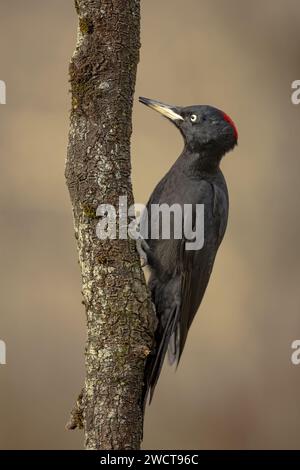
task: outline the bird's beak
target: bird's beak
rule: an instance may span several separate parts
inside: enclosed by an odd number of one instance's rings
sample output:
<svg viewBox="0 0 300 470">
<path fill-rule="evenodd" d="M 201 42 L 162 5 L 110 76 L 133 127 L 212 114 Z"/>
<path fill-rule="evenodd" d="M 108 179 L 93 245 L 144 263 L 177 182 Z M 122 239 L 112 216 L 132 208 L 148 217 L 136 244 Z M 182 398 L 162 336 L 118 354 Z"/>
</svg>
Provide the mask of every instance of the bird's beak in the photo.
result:
<svg viewBox="0 0 300 470">
<path fill-rule="evenodd" d="M 158 101 L 142 97 L 139 97 L 139 101 L 144 104 L 148 106 L 158 112 L 172 121 L 178 121 L 183 120 L 183 118 L 179 113 L 178 107 L 165 104 Z"/>
</svg>

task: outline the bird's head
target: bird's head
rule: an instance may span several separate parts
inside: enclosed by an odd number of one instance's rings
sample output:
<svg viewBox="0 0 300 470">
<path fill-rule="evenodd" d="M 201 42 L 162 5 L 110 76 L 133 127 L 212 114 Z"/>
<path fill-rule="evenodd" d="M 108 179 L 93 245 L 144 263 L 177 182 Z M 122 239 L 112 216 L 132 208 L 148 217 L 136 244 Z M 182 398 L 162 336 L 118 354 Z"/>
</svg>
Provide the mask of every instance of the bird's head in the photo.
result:
<svg viewBox="0 0 300 470">
<path fill-rule="evenodd" d="M 205 105 L 199 105 L 184 107 L 168 105 L 151 99 L 140 97 L 139 101 L 158 112 L 173 122 L 180 131 L 183 136 L 186 146 L 193 152 L 205 155 L 215 161 L 220 161 L 223 155 L 234 148 L 238 140 L 238 134 L 237 129 L 233 121 L 227 114 L 220 110 L 211 106 Z"/>
</svg>

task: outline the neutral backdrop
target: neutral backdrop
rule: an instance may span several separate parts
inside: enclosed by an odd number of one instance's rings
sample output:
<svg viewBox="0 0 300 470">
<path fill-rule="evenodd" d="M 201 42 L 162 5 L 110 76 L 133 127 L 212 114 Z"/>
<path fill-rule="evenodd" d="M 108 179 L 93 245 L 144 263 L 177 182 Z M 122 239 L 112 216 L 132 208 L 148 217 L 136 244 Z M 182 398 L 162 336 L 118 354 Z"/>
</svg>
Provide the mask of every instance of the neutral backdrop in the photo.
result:
<svg viewBox="0 0 300 470">
<path fill-rule="evenodd" d="M 178 372 L 165 367 L 153 402 L 146 415 L 144 448 L 174 449 L 203 448 L 213 449 L 300 448 L 300 368 L 291 364 L 291 342 L 300 338 L 299 259 L 299 175 L 300 171 L 299 134 L 300 107 L 291 104 L 291 81 L 299 79 L 300 5 L 298 0 L 143 0 L 142 5 L 142 45 L 136 92 L 132 146 L 133 180 L 136 202 L 145 202 L 155 185 L 175 160 L 182 148 L 181 136 L 167 121 L 138 103 L 137 96 L 141 95 L 180 105 L 211 104 L 225 110 L 236 122 L 240 137 L 238 148 L 226 157 L 222 165 L 230 191 L 230 217 L 228 229 L 217 259 L 209 287 L 191 331 Z M 76 41 L 77 20 L 72 0 L 1 0 L 0 31 L 0 78 L 7 83 L 7 104 L 0 107 L 0 141 L 1 293 L 0 338 L 7 343 L 7 365 L 0 367 L 0 448 L 5 449 L 82 449 L 82 432 L 66 432 L 64 427 L 84 376 L 85 321 L 80 292 L 80 275 L 73 232 L 70 204 L 64 178 L 70 100 L 67 69 Z"/>
</svg>

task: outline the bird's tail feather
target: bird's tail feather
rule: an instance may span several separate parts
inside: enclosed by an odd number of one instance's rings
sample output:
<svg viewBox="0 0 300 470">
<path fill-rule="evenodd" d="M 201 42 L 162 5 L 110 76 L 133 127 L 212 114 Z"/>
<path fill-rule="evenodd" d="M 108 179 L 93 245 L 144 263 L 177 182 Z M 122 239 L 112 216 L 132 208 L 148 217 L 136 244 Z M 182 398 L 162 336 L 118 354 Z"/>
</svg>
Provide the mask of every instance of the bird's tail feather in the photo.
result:
<svg viewBox="0 0 300 470">
<path fill-rule="evenodd" d="M 171 337 L 176 333 L 180 308 L 178 304 L 175 304 L 173 308 L 168 317 L 167 323 L 163 329 L 159 328 L 158 329 L 156 341 L 156 347 L 153 353 L 149 354 L 145 369 L 144 387 L 143 402 L 143 406 L 146 406 L 148 394 L 150 393 L 149 404 L 151 402 L 158 379 L 160 374 Z"/>
</svg>

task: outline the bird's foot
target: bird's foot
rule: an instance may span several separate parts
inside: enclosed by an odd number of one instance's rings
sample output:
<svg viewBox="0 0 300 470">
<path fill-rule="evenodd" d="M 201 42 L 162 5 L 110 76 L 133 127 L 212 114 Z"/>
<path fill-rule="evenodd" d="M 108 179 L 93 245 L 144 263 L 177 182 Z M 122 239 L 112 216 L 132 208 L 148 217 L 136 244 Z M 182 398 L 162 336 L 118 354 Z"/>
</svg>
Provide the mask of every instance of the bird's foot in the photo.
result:
<svg viewBox="0 0 300 470">
<path fill-rule="evenodd" d="M 136 240 L 136 246 L 138 253 L 140 257 L 141 262 L 141 266 L 144 267 L 148 265 L 148 260 L 147 251 L 148 253 L 150 249 L 149 246 L 145 240 L 141 238 L 140 238 Z"/>
</svg>

